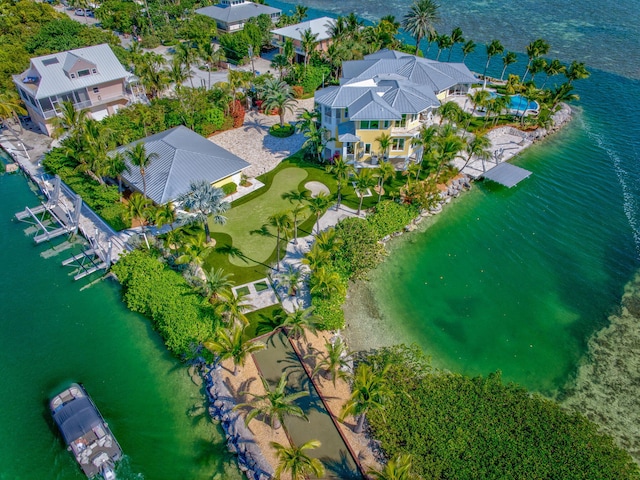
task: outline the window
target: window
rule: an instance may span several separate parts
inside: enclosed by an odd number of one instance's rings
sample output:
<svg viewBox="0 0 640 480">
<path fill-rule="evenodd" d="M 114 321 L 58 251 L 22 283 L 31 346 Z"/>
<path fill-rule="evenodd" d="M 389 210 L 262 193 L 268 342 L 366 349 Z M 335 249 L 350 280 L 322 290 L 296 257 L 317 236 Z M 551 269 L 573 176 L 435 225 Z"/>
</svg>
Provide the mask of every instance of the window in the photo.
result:
<svg viewBox="0 0 640 480">
<path fill-rule="evenodd" d="M 96 74 L 97 73 L 97 69 L 93 68 L 92 71 L 93 74 Z"/>
<path fill-rule="evenodd" d="M 394 151 L 403 151 L 405 147 L 405 139 L 403 138 L 395 138 L 392 140 L 392 144 L 391 149 Z"/>
<path fill-rule="evenodd" d="M 390 125 L 390 121 L 388 120 L 386 120 L 382 122 L 382 128 L 384 129 L 388 129 Z"/>
<path fill-rule="evenodd" d="M 360 128 L 363 129 L 370 129 L 375 130 L 379 129 L 380 124 L 379 120 L 369 120 L 365 121 L 361 121 L 360 124 Z"/>
<path fill-rule="evenodd" d="M 331 107 L 327 106 L 325 106 L 324 109 L 324 114 L 326 118 L 331 118 L 332 116 L 332 111 Z"/>
<path fill-rule="evenodd" d="M 84 69 L 86 70 L 81 70 L 77 72 L 79 78 L 80 77 L 86 76 L 90 75 L 90 73 L 89 69 Z"/>
<path fill-rule="evenodd" d="M 73 73 L 71 73 L 70 76 L 72 79 L 76 78 L 76 75 Z"/>
<path fill-rule="evenodd" d="M 402 128 L 406 127 L 407 119 L 407 115 L 403 113 L 402 118 L 400 121 L 396 121 L 396 126 Z"/>
<path fill-rule="evenodd" d="M 371 154 L 371 144 L 367 143 L 365 143 L 364 146 L 364 153 L 367 154 Z"/>
<path fill-rule="evenodd" d="M 93 87 L 93 93 L 95 94 L 99 94 L 99 88 L 97 87 Z"/>
<path fill-rule="evenodd" d="M 344 112 L 344 118 L 345 120 L 348 119 L 349 116 L 348 107 L 345 107 Z"/>
</svg>

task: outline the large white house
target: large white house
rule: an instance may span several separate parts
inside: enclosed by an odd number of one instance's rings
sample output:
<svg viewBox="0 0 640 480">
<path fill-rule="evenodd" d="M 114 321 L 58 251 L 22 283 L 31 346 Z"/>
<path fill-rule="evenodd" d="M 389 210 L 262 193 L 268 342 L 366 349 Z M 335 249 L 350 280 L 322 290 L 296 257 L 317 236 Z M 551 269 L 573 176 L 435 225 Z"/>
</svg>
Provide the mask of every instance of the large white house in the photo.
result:
<svg viewBox="0 0 640 480">
<path fill-rule="evenodd" d="M 219 4 L 205 7 L 196 10 L 196 13 L 207 16 L 215 20 L 218 28 L 221 32 L 229 33 L 239 31 L 243 29 L 246 22 L 251 18 L 257 17 L 262 14 L 268 15 L 274 24 L 278 22 L 282 11 L 276 8 L 244 0 L 222 0 Z"/>
</svg>

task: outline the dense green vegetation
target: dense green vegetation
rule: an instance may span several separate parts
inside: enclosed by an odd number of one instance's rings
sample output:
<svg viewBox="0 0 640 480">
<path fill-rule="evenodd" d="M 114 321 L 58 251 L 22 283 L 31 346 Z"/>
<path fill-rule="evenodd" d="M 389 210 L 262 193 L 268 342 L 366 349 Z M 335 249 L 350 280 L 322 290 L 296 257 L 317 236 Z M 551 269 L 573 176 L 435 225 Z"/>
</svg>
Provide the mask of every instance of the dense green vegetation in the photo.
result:
<svg viewBox="0 0 640 480">
<path fill-rule="evenodd" d="M 196 356 L 199 346 L 205 341 L 213 337 L 220 320 L 212 308 L 211 304 L 207 302 L 191 288 L 180 274 L 172 270 L 163 263 L 158 261 L 158 257 L 151 250 L 136 250 L 122 257 L 112 268 L 123 287 L 123 298 L 128 308 L 150 318 L 154 327 L 163 338 L 168 349 L 174 354 L 183 358 L 191 358 Z"/>
<path fill-rule="evenodd" d="M 369 411 L 368 417 L 373 433 L 390 459 L 404 453 L 412 454 L 412 469 L 423 478 L 456 479 L 540 478 L 555 479 L 639 479 L 640 471 L 629 455 L 614 444 L 612 438 L 598 432 L 598 427 L 579 414 L 571 414 L 561 409 L 557 404 L 514 384 L 503 384 L 499 372 L 483 377 L 472 378 L 433 369 L 418 347 L 397 346 L 379 350 L 364 360 L 381 372 L 391 393 L 392 401 L 387 401 L 382 409 Z"/>
</svg>

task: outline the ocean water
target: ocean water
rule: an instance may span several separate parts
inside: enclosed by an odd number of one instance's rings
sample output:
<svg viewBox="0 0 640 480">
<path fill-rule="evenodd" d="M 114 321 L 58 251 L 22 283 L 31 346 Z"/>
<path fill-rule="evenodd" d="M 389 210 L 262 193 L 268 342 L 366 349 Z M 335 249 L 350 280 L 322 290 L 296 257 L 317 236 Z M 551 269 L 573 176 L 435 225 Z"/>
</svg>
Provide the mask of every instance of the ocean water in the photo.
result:
<svg viewBox="0 0 640 480">
<path fill-rule="evenodd" d="M 581 98 L 570 126 L 527 151 L 514 161 L 534 174 L 512 190 L 484 182 L 446 208 L 444 213 L 426 223 L 430 226 L 393 242 L 391 257 L 370 275 L 370 282 L 352 287 L 347 307 L 348 335 L 354 348 L 364 348 L 401 341 L 417 341 L 440 367 L 470 374 L 486 374 L 500 368 L 505 378 L 550 395 L 562 389 L 573 377 L 586 352 L 589 338 L 608 324 L 609 315 L 619 309 L 623 290 L 640 266 L 640 138 L 633 95 L 640 85 L 640 28 L 634 20 L 637 4 L 629 0 L 610 5 L 605 16 L 600 3 L 593 1 L 563 3 L 551 0 L 512 2 L 453 0 L 442 4 L 439 31 L 448 32 L 456 26 L 480 45 L 466 61 L 470 69 L 481 72 L 487 59 L 482 42 L 499 38 L 507 49 L 521 53 L 520 60 L 507 71 L 522 74 L 527 64 L 522 52 L 528 42 L 542 36 L 552 45 L 550 57 L 586 62 L 592 76 L 575 84 Z M 302 2 L 276 2 L 286 8 L 298 3 L 336 15 L 353 12 L 372 21 L 389 14 L 401 19 L 412 3 L 408 1 L 311 0 Z M 499 77 L 503 62 L 496 56 L 488 72 Z M 460 50 L 454 50 L 452 61 L 461 60 Z M 435 47 L 426 55 L 436 57 Z"/>
<path fill-rule="evenodd" d="M 147 320 L 128 311 L 120 300 L 119 289 L 113 280 L 100 281 L 87 288 L 89 281 L 74 282 L 69 267 L 61 267 L 61 262 L 79 251 L 80 245 L 71 245 L 62 240 L 37 247 L 26 233 L 28 225 L 12 219 L 16 212 L 39 203 L 22 174 L 0 174 L 0 269 L 0 365 L 4 408 L 0 409 L 0 478 L 10 480 L 55 479 L 60 480 L 84 478 L 65 446 L 49 414 L 48 399 L 73 381 L 83 383 L 110 425 L 126 456 L 118 469 L 120 479 L 188 479 L 241 478 L 232 457 L 226 453 L 226 443 L 220 429 L 210 421 L 203 406 L 204 398 L 200 389 L 191 382 L 184 366 L 169 355 Z"/>
</svg>

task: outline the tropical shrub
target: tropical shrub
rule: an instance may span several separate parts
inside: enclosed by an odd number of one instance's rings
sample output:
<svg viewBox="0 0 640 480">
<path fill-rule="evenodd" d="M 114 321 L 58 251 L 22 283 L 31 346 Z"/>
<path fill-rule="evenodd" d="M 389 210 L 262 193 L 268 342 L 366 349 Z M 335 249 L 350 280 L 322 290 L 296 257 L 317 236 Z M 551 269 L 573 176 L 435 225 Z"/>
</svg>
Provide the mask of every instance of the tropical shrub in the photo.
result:
<svg viewBox="0 0 640 480">
<path fill-rule="evenodd" d="M 342 306 L 346 299 L 346 297 L 342 295 L 334 295 L 328 298 L 323 298 L 315 294 L 312 298 L 312 305 L 314 308 L 314 313 L 320 320 L 317 326 L 319 330 L 336 330 L 344 328 L 345 322 L 344 312 Z"/>
<path fill-rule="evenodd" d="M 234 193 L 237 191 L 237 184 L 233 182 L 230 182 L 225 184 L 220 187 L 226 196 Z"/>
<path fill-rule="evenodd" d="M 374 212 L 367 216 L 366 220 L 373 229 L 377 238 L 382 238 L 393 233 L 400 231 L 414 219 L 416 218 L 419 213 L 418 209 L 412 205 L 404 205 L 390 200 L 386 200 L 377 204 L 374 208 Z"/>
<path fill-rule="evenodd" d="M 242 104 L 239 100 L 236 100 L 230 104 L 230 113 L 233 120 L 233 128 L 238 128 L 243 125 L 245 114 L 245 110 Z"/>
<path fill-rule="evenodd" d="M 295 98 L 297 99 L 301 99 L 304 95 L 304 88 L 300 85 L 295 85 L 291 87 Z"/>
<path fill-rule="evenodd" d="M 194 355 L 194 347 L 213 337 L 218 320 L 211 306 L 189 286 L 181 275 L 159 261 L 151 251 L 134 250 L 123 257 L 112 267 L 112 271 L 118 278 L 123 287 L 123 298 L 128 308 L 150 318 L 154 327 L 161 335 L 168 349 L 177 356 L 188 359 Z"/>
<path fill-rule="evenodd" d="M 485 377 L 471 377 L 433 370 L 419 347 L 396 346 L 382 349 L 367 357 L 365 361 L 377 367 L 394 393 L 394 402 L 387 402 L 381 410 L 369 412 L 367 417 L 374 435 L 389 458 L 405 453 L 412 455 L 414 472 L 422 478 L 491 479 L 503 478 L 596 479 L 640 479 L 640 470 L 628 453 L 617 447 L 611 437 L 599 433 L 598 427 L 579 414 L 571 414 L 561 409 L 559 405 L 536 394 L 532 394 L 516 384 L 503 384 L 500 371 Z"/>
<path fill-rule="evenodd" d="M 352 217 L 344 220 L 335 226 L 336 234 L 343 242 L 340 247 L 334 254 L 334 265 L 344 278 L 361 278 L 366 272 L 379 264 L 382 260 L 384 256 L 384 246 L 379 243 L 379 238 L 373 226 L 363 219 Z"/>
<path fill-rule="evenodd" d="M 273 136 L 280 138 L 285 138 L 290 136 L 295 133 L 295 127 L 290 124 L 285 124 L 281 127 L 279 124 L 275 124 L 270 127 L 269 133 Z"/>
</svg>

